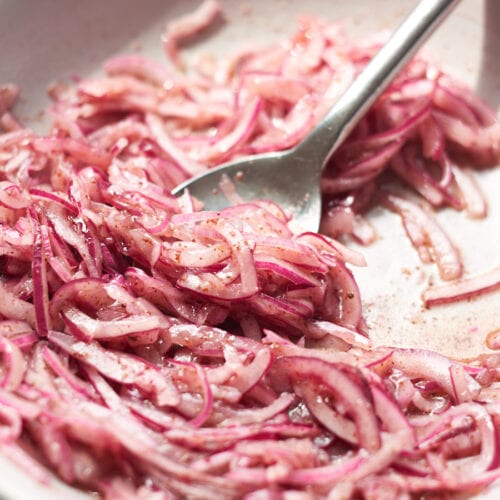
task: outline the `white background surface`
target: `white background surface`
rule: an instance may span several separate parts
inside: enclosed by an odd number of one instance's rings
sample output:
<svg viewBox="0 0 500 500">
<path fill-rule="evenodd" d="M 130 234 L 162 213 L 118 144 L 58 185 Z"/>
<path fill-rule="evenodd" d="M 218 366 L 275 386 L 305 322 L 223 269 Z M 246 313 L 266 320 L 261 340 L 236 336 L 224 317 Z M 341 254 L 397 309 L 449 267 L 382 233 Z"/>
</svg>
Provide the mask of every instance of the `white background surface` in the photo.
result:
<svg viewBox="0 0 500 500">
<path fill-rule="evenodd" d="M 22 119 L 38 130 L 43 130 L 45 117 L 41 112 L 47 103 L 46 88 L 55 79 L 69 80 L 73 74 L 87 75 L 98 71 L 100 62 L 114 54 L 140 51 L 163 59 L 159 37 L 166 19 L 195 8 L 198 2 L 190 0 L 148 0 L 132 1 L 110 0 L 0 0 L 0 82 L 14 81 L 22 86 L 23 98 L 16 110 Z M 376 210 L 369 216 L 380 236 L 378 243 L 363 250 L 369 267 L 355 272 L 364 298 L 365 316 L 373 338 L 377 343 L 431 348 L 458 358 L 467 358 L 486 351 L 484 340 L 488 333 L 500 328 L 500 291 L 458 306 L 445 306 L 426 311 L 422 308 L 420 294 L 430 280 L 435 278 L 434 266 L 422 266 L 404 235 L 398 216 Z M 381 29 L 392 28 L 416 2 L 395 0 L 307 0 L 276 0 L 222 1 L 227 20 L 185 51 L 190 58 L 203 51 L 219 56 L 244 41 L 261 45 L 293 32 L 298 13 L 320 14 L 331 19 L 345 19 L 352 35 L 372 33 Z M 500 28 L 500 1 L 464 0 L 427 45 L 431 54 L 455 76 L 465 81 L 498 110 L 500 102 Z M 485 221 L 469 221 L 464 214 L 446 211 L 439 215 L 441 223 L 450 229 L 454 241 L 462 251 L 468 273 L 478 273 L 500 264 L 500 172 L 498 168 L 480 175 L 481 185 L 490 203 L 490 215 Z M 43 488 L 0 459 L 0 496 L 10 499 L 72 499 L 84 496 L 58 486 Z M 487 498 L 496 498 L 492 492 Z"/>
</svg>

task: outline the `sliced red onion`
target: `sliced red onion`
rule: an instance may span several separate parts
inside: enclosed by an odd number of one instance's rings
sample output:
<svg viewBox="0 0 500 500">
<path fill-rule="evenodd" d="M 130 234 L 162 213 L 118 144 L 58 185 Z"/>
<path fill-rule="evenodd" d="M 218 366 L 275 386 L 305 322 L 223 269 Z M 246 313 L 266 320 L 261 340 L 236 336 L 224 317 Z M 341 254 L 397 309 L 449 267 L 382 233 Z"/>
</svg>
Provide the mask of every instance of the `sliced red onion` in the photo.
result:
<svg viewBox="0 0 500 500">
<path fill-rule="evenodd" d="M 210 416 L 213 408 L 213 396 L 211 388 L 206 375 L 203 369 L 200 365 L 196 364 L 194 367 L 200 380 L 202 388 L 204 403 L 202 411 L 190 422 L 192 426 L 198 427 L 202 426 Z"/>
<path fill-rule="evenodd" d="M 314 321 L 309 326 L 308 331 L 315 337 L 322 337 L 325 335 L 330 335 L 340 339 L 348 345 L 364 348 L 367 348 L 371 346 L 371 341 L 366 337 L 355 330 L 347 328 L 324 321 Z"/>
<path fill-rule="evenodd" d="M 462 365 L 457 364 L 453 364 L 449 369 L 454 392 L 454 397 L 457 402 L 462 403 L 475 400 L 478 396 L 482 386 L 470 376 Z"/>
<path fill-rule="evenodd" d="M 255 269 L 271 273 L 282 276 L 288 281 L 300 287 L 307 287 L 318 286 L 318 282 L 308 274 L 302 271 L 297 267 L 272 257 L 258 258 L 255 258 Z"/>
<path fill-rule="evenodd" d="M 43 355 L 44 359 L 50 368 L 59 376 L 65 379 L 70 386 L 85 397 L 90 398 L 94 398 L 94 391 L 85 383 L 81 380 L 66 366 L 64 364 L 60 358 L 53 350 L 46 346 L 43 346 Z"/>
<path fill-rule="evenodd" d="M 399 406 L 397 400 L 391 396 L 389 392 L 384 387 L 382 383 L 370 374 L 372 384 L 371 391 L 373 398 L 375 410 L 379 418 L 382 422 L 384 430 L 388 431 L 395 434 L 398 434 L 403 441 L 407 441 L 407 445 L 412 446 L 416 445 L 416 436 L 415 432 L 403 411 Z"/>
<path fill-rule="evenodd" d="M 120 75 L 125 74 L 131 76 L 135 76 L 141 79 L 161 86 L 170 80 L 170 72 L 162 65 L 141 55 L 129 55 L 125 56 L 118 56 L 108 60 L 104 65 L 104 69 L 108 74 L 113 75 L 117 74 Z"/>
<path fill-rule="evenodd" d="M 461 367 L 440 354 L 430 351 L 415 349 L 393 349 L 390 363 L 412 377 L 417 378 L 425 374 L 425 379 L 436 381 L 440 387 L 448 393 L 452 398 L 457 396 L 453 381 L 454 378 L 453 373 Z M 466 385 L 469 392 L 475 394 L 477 390 L 477 385 L 473 377 L 465 371 L 461 371 L 463 380 L 462 384 Z"/>
<path fill-rule="evenodd" d="M 0 402 L 3 406 L 7 406 L 15 409 L 18 414 L 23 418 L 30 420 L 37 418 L 40 414 L 42 410 L 41 405 L 38 403 L 31 402 L 25 399 L 15 395 L 15 394 L 3 389 L 0 389 Z"/>
<path fill-rule="evenodd" d="M 35 309 L 35 315 L 38 335 L 46 337 L 51 326 L 50 316 L 48 311 L 49 295 L 47 277 L 46 260 L 40 228 L 41 223 L 36 212 L 36 208 L 30 207 L 30 216 L 33 227 L 33 232 L 35 236 L 33 251 L 32 271 L 33 287 L 33 302 Z"/>
<path fill-rule="evenodd" d="M 53 478 L 52 474 L 42 465 L 18 444 L 12 443 L 2 443 L 2 455 L 7 458 L 13 463 L 15 464 L 28 475 L 41 483 L 46 485 L 50 483 Z"/>
<path fill-rule="evenodd" d="M 327 429 L 332 433 L 347 442 L 353 444 L 358 445 L 358 441 L 356 427 L 353 422 L 340 414 L 328 405 L 324 397 L 318 396 L 316 387 L 312 384 L 306 382 L 300 385 L 299 394 L 304 400 L 311 414 Z"/>
<path fill-rule="evenodd" d="M 8 208 L 15 209 L 20 209 L 27 208 L 30 204 L 29 199 L 19 186 L 3 180 L 0 184 L 0 204 Z"/>
<path fill-rule="evenodd" d="M 461 276 L 463 271 L 463 265 L 458 251 L 438 224 L 436 220 L 423 209 L 417 205 L 411 202 L 393 194 L 385 194 L 382 199 L 384 204 L 401 215 L 408 233 L 413 244 L 419 252 L 427 250 L 425 246 L 430 245 L 433 251 L 433 258 L 436 262 L 442 279 L 447 280 L 452 280 Z"/>
<path fill-rule="evenodd" d="M 432 307 L 436 305 L 464 300 L 494 290 L 500 286 L 500 268 L 496 268 L 481 275 L 451 282 L 450 284 L 427 289 L 423 293 L 423 298 L 424 302 L 427 307 Z"/>
<path fill-rule="evenodd" d="M 399 451 L 395 445 L 382 448 L 370 457 L 362 453 L 358 453 L 355 457 L 345 459 L 339 464 L 321 467 L 296 471 L 293 480 L 294 483 L 324 483 L 333 485 L 342 480 L 356 481 L 374 472 L 397 455 Z"/>
<path fill-rule="evenodd" d="M 232 255 L 238 262 L 242 294 L 248 296 L 255 293 L 259 290 L 253 257 L 250 247 L 245 239 L 238 229 L 222 218 L 217 222 L 216 229 L 230 245 L 232 249 Z"/>
<path fill-rule="evenodd" d="M 196 162 L 188 158 L 188 157 L 174 142 L 163 128 L 163 123 L 160 118 L 155 115 L 149 114 L 146 118 L 146 122 L 151 131 L 152 137 L 169 157 L 173 160 L 186 172 L 190 175 L 194 175 L 201 174 L 204 170 L 204 168 Z"/>
<path fill-rule="evenodd" d="M 209 247 L 203 245 L 195 242 L 185 242 L 179 241 L 173 243 L 170 248 L 165 251 L 164 255 L 172 261 L 184 267 L 195 267 L 206 268 L 217 264 L 229 257 L 231 253 L 230 248 L 223 243 L 216 243 Z"/>
<path fill-rule="evenodd" d="M 177 53 L 177 45 L 186 38 L 190 37 L 211 24 L 220 12 L 220 5 L 214 0 L 205 0 L 196 10 L 186 15 L 168 23 L 162 38 L 165 50 L 169 58 L 178 65 L 182 65 Z"/>
<path fill-rule="evenodd" d="M 283 393 L 266 407 L 259 409 L 254 408 L 250 410 L 250 409 L 239 410 L 234 413 L 228 418 L 222 421 L 220 425 L 227 426 L 244 425 L 259 422 L 259 421 L 263 422 L 272 418 L 280 414 L 288 408 L 296 399 L 296 395 L 289 393 Z"/>
<path fill-rule="evenodd" d="M 234 127 L 230 132 L 215 143 L 214 146 L 205 151 L 196 152 L 196 160 L 205 163 L 212 163 L 215 159 L 219 162 L 234 152 L 243 143 L 248 140 L 254 131 L 257 124 L 257 120 L 262 104 L 260 99 L 254 99 L 244 106 L 240 113 L 239 119 Z"/>
<path fill-rule="evenodd" d="M 294 234 L 289 215 L 270 200 L 241 201 L 234 183 L 221 184 L 233 207 L 208 213 L 187 193 L 177 200 L 169 191 L 189 176 L 241 155 L 293 147 L 304 137 L 378 49 L 382 39 L 351 43 L 337 24 L 304 15 L 296 34 L 282 43 L 260 49 L 252 45 L 222 60 L 204 58 L 181 75 L 141 56 L 118 56 L 105 65 L 107 75 L 52 90 L 54 130 L 44 138 L 22 127 L 10 110 L 18 89 L 7 86 L 7 99 L 0 99 L 0 159 L 0 427 L 1 453 L 42 482 L 51 478 L 40 462 L 69 484 L 112 497 L 266 498 L 299 496 L 392 497 L 454 491 L 473 493 L 498 478 L 498 359 L 494 355 L 459 364 L 431 351 L 374 347 L 364 333 L 360 294 L 349 267 L 367 265 L 362 255 L 330 237 L 314 233 Z M 436 206 L 445 205 L 477 217 L 485 215 L 486 203 L 459 162 L 461 154 L 471 167 L 495 162 L 499 153 L 498 117 L 483 102 L 418 55 L 398 77 L 333 157 L 323 180 L 326 195 L 323 227 L 368 244 L 377 234 L 361 213 L 380 201 L 401 215 L 409 236 L 425 263 L 436 259 L 442 278 L 455 279 L 463 271 L 459 252 L 425 209 L 380 188 L 388 168 L 397 173 L 414 192 Z M 164 44 L 179 67 L 178 45 L 214 20 L 221 8 L 208 0 L 192 15 L 168 25 Z M 496 269 L 491 274 L 423 293 L 428 306 L 495 289 Z"/>
<path fill-rule="evenodd" d="M 95 320 L 76 308 L 71 307 L 63 310 L 62 315 L 69 331 L 77 338 L 88 340 L 95 338 L 102 338 L 106 339 L 134 334 L 141 334 L 161 327 L 161 322 L 156 316 L 143 316 L 131 317 L 127 319 L 110 321 Z"/>
<path fill-rule="evenodd" d="M 454 179 L 461 193 L 461 195 L 465 204 L 467 213 L 472 218 L 484 218 L 487 214 L 488 210 L 487 203 L 476 181 L 471 173 L 464 169 L 453 166 L 452 169 Z"/>
<path fill-rule="evenodd" d="M 489 470 L 493 463 L 496 455 L 495 434 L 495 428 L 490 416 L 486 410 L 480 405 L 473 403 L 467 403 L 448 410 L 441 418 L 441 425 L 447 425 L 453 427 L 452 419 L 456 419 L 460 417 L 472 417 L 483 439 L 480 453 L 472 460 L 457 459 L 449 461 L 443 468 L 440 458 L 433 454 L 428 457 L 430 462 L 431 467 L 436 468 L 439 476 L 448 482 L 452 482 L 458 485 L 462 483 L 464 475 L 466 476 L 471 473 L 472 477 L 479 476 Z M 440 428 L 434 429 L 434 433 L 439 432 Z"/>
<path fill-rule="evenodd" d="M 6 112 L 10 110 L 16 101 L 20 91 L 19 87 L 13 84 L 4 84 L 0 86 L 0 115 L 2 115 Z"/>
<path fill-rule="evenodd" d="M 95 149 L 94 149 L 85 143 L 71 138 L 66 138 L 62 139 L 58 138 L 47 138 L 38 138 L 33 141 L 33 145 L 36 150 L 43 153 L 50 154 L 61 151 L 71 154 L 75 159 L 89 165 L 94 165 L 106 169 L 109 165 L 111 161 L 111 157 L 108 153 Z"/>
<path fill-rule="evenodd" d="M 78 215 L 78 208 L 67 200 L 58 195 L 54 193 L 35 188 L 30 189 L 31 197 L 37 197 L 42 199 L 46 199 L 54 202 L 62 206 L 67 210 L 73 215 Z"/>
<path fill-rule="evenodd" d="M 10 111 L 6 111 L 0 115 L 0 127 L 6 132 L 11 132 L 18 131 L 23 129 L 22 125 Z"/>
<path fill-rule="evenodd" d="M 70 446 L 64 433 L 60 431 L 54 422 L 44 425 L 32 422 L 30 426 L 30 431 L 32 435 L 36 436 L 37 440 L 40 445 L 40 450 L 45 456 L 50 465 L 65 482 L 72 483 L 75 479 L 75 475 L 72 451 Z"/>
<path fill-rule="evenodd" d="M 22 381 L 24 377 L 26 369 L 26 362 L 20 348 L 14 343 L 8 339 L 0 335 L 0 351 L 2 354 L 4 367 L 0 384 L 1 387 L 8 391 L 15 391 Z"/>
<path fill-rule="evenodd" d="M 301 243 L 309 244 L 308 246 L 315 248 L 317 250 L 319 258 L 327 264 L 332 265 L 339 256 L 345 261 L 357 266 L 366 266 L 366 260 L 362 254 L 345 246 L 341 243 L 327 236 L 320 234 L 306 232 L 298 236 L 297 241 Z"/>
<path fill-rule="evenodd" d="M 300 378 L 312 379 L 319 378 L 320 382 L 334 397 L 339 398 L 339 402 L 352 416 L 356 424 L 356 431 L 360 446 L 369 451 L 376 451 L 380 445 L 380 435 L 372 403 L 363 393 L 363 388 L 353 382 L 351 378 L 342 371 L 344 367 L 333 365 L 317 359 L 296 356 L 296 357 L 279 358 L 274 365 L 275 369 L 282 369 L 300 387 Z"/>
<path fill-rule="evenodd" d="M 73 341 L 70 336 L 57 332 L 50 332 L 50 339 L 60 347 L 73 356 L 95 367 L 99 372 L 108 377 L 126 384 L 134 384 L 141 389 L 154 394 L 160 406 L 178 404 L 179 395 L 166 374 L 155 368 L 132 356 L 105 350 L 96 343 L 88 344 L 81 342 Z"/>
</svg>

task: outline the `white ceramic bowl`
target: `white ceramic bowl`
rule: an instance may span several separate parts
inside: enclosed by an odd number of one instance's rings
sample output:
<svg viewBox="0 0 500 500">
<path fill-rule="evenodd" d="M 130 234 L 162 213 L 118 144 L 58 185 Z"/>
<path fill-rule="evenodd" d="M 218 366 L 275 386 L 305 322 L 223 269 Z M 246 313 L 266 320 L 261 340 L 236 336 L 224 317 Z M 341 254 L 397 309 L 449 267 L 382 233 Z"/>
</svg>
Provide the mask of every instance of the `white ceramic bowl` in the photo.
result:
<svg viewBox="0 0 500 500">
<path fill-rule="evenodd" d="M 137 51 L 163 59 L 160 34 L 166 20 L 191 10 L 199 3 L 194 0 L 36 0 L 0 0 L 0 82 L 12 81 L 21 85 L 24 97 L 15 110 L 22 119 L 37 130 L 46 128 L 46 116 L 40 113 L 48 103 L 46 88 L 55 79 L 70 79 L 72 75 L 88 75 L 99 71 L 100 62 L 114 54 Z M 426 347 L 460 358 L 474 356 L 486 350 L 484 339 L 489 332 L 500 328 L 499 309 L 500 291 L 469 303 L 423 311 L 419 297 L 427 277 L 433 273 L 431 268 L 420 266 L 415 254 L 404 235 L 398 218 L 375 210 L 370 216 L 381 237 L 377 243 L 363 251 L 368 261 L 368 268 L 357 272 L 357 278 L 362 290 L 366 317 L 374 341 L 385 344 Z M 187 57 L 193 57 L 202 51 L 222 56 L 227 49 L 248 40 L 261 45 L 293 32 L 297 15 L 306 12 L 334 19 L 345 19 L 349 32 L 355 36 L 393 28 L 416 2 L 409 0 L 310 0 L 306 2 L 299 0 L 221 0 L 227 22 L 218 26 L 186 49 Z M 500 1 L 464 0 L 427 44 L 428 51 L 452 74 L 470 85 L 497 110 L 500 103 L 500 66 L 497 61 L 500 50 Z M 484 221 L 470 221 L 464 215 L 449 211 L 440 214 L 441 223 L 453 228 L 453 239 L 461 249 L 469 273 L 480 272 L 500 263 L 500 172 L 498 168 L 480 174 L 481 185 L 490 203 L 490 216 Z M 0 457 L 0 496 L 10 500 L 43 499 L 56 500 L 82 498 L 87 496 L 55 483 L 44 488 Z M 499 498 L 499 489 L 479 495 L 483 498 Z M 403 267 L 410 270 L 409 274 L 402 274 Z"/>
</svg>

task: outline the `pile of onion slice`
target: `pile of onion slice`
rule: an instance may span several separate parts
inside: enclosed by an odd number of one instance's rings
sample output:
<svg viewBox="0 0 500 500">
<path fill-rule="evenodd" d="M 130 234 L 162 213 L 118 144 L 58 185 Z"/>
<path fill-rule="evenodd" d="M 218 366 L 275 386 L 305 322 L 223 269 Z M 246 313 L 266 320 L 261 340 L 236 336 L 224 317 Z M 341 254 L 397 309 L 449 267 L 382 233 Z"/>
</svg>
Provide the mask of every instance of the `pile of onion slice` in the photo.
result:
<svg viewBox="0 0 500 500">
<path fill-rule="evenodd" d="M 163 39 L 170 65 L 165 65 L 138 54 L 121 55 L 104 62 L 105 75 L 80 81 L 76 86 L 54 85 L 51 92 L 53 99 L 54 134 L 64 139 L 64 145 L 44 144 L 45 151 L 69 150 L 104 170 L 116 159 L 141 169 L 147 162 L 149 179 L 169 189 L 193 175 L 238 156 L 290 148 L 303 139 L 383 44 L 384 36 L 354 42 L 347 37 L 341 25 L 310 16 L 302 16 L 293 36 L 267 47 L 241 46 L 219 60 L 208 56 L 189 63 L 184 61 L 177 47 L 186 39 L 215 22 L 222 12 L 215 0 L 207 0 L 194 12 L 167 24 Z M 365 245 L 377 238 L 377 230 L 362 216 L 377 200 L 374 194 L 388 177 L 406 186 L 416 195 L 404 202 L 416 206 L 408 212 L 428 211 L 435 234 L 408 235 L 423 263 L 436 262 L 441 279 L 452 281 L 461 278 L 464 270 L 459 251 L 445 229 L 439 227 L 431 212 L 443 208 L 464 211 L 470 218 L 484 218 L 489 208 L 469 168 L 498 165 L 500 155 L 500 123 L 495 112 L 469 89 L 457 82 L 422 55 L 417 55 L 367 114 L 333 157 L 322 179 L 324 209 L 321 232 L 335 238 L 346 235 Z M 16 88 L 6 86 L 3 92 L 4 109 L 15 98 Z M 0 122 L 9 130 L 16 128 L 17 123 L 7 110 Z M 444 270 L 441 263 L 451 259 L 453 264 Z M 391 210 L 400 211 L 394 204 L 382 204 Z M 436 233 L 441 244 L 436 244 Z"/>
<path fill-rule="evenodd" d="M 380 175 L 390 170 L 412 186 L 430 205 L 466 208 L 473 216 L 484 216 L 485 207 L 472 179 L 455 162 L 457 153 L 481 164 L 498 158 L 498 121 L 492 112 L 471 93 L 418 57 L 394 83 L 333 159 L 323 181 L 327 210 L 322 224 L 331 234 L 292 233 L 289 216 L 269 200 L 254 200 L 217 212 L 206 211 L 187 193 L 175 200 L 169 190 L 190 176 L 238 155 L 289 147 L 301 140 L 375 51 L 379 43 L 352 44 L 338 25 L 304 17 L 294 37 L 264 50 L 244 49 L 221 61 L 203 60 L 181 74 L 141 56 L 120 56 L 105 63 L 106 77 L 81 81 L 73 88 L 54 86 L 53 130 L 45 137 L 21 126 L 11 109 L 19 91 L 14 85 L 0 86 L 0 240 L 0 453 L 42 482 L 51 484 L 56 476 L 68 484 L 111 499 L 226 498 L 374 498 L 478 491 L 499 478 L 500 376 L 498 355 L 487 355 L 464 364 L 429 351 L 373 346 L 365 335 L 360 294 L 349 267 L 366 265 L 362 256 L 330 237 L 343 233 L 367 242 L 373 233 L 361 214 L 373 199 L 401 215 L 410 238 L 424 260 L 435 260 L 444 280 L 461 276 L 461 259 L 429 211 L 392 192 L 377 190 Z M 209 24 L 220 13 L 217 3 L 208 1 L 196 12 L 168 25 L 163 41 L 177 68 L 184 67 L 176 44 Z M 424 295 L 428 306 L 494 288 L 499 270 L 479 278 L 481 290 L 469 278 L 458 287 Z"/>
</svg>

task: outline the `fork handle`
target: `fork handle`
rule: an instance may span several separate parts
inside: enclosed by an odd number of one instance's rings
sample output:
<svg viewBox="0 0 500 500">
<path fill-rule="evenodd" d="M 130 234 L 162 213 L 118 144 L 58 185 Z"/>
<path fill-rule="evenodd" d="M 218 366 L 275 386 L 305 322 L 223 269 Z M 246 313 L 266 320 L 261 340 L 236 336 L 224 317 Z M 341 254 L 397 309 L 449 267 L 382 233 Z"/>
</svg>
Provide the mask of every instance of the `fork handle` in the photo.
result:
<svg viewBox="0 0 500 500">
<path fill-rule="evenodd" d="M 414 9 L 396 30 L 388 41 L 372 59 L 322 120 L 311 132 L 295 149 L 296 153 L 304 157 L 314 156 L 317 160 L 318 170 L 323 168 L 334 151 L 350 133 L 367 110 L 394 79 L 398 72 L 403 69 L 410 59 L 430 35 L 457 4 L 460 0 L 421 0 Z"/>
</svg>

